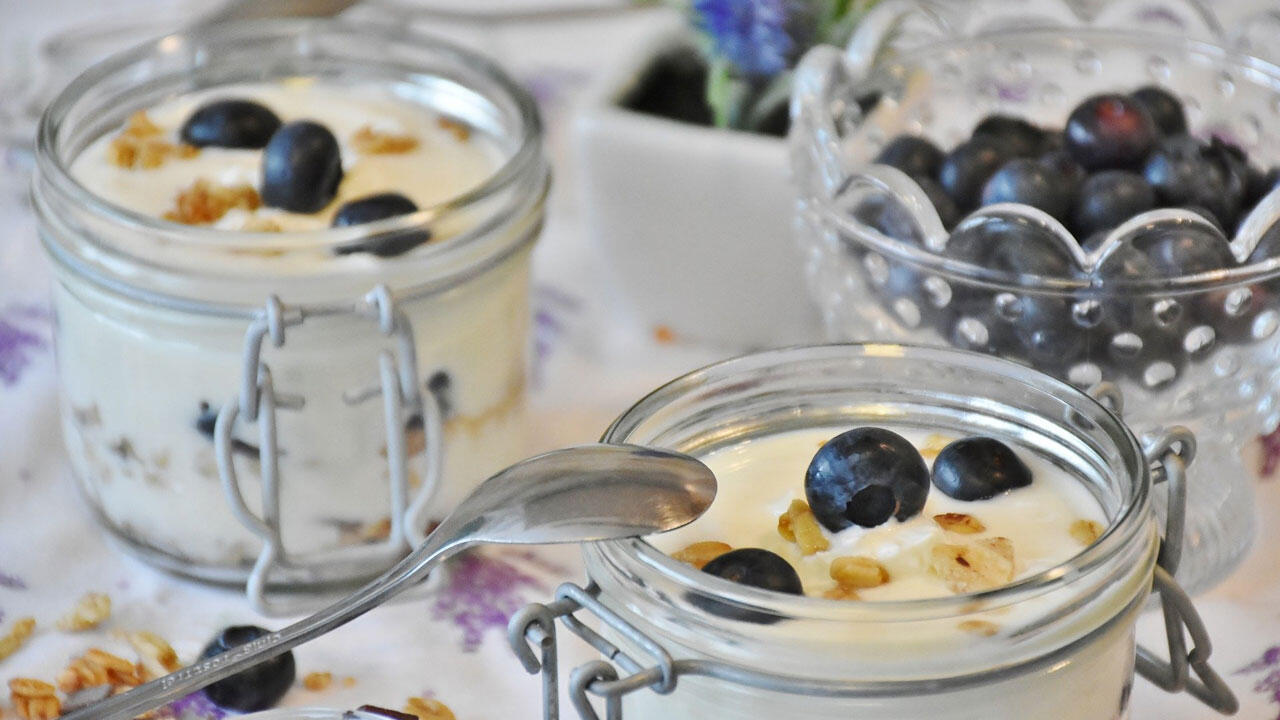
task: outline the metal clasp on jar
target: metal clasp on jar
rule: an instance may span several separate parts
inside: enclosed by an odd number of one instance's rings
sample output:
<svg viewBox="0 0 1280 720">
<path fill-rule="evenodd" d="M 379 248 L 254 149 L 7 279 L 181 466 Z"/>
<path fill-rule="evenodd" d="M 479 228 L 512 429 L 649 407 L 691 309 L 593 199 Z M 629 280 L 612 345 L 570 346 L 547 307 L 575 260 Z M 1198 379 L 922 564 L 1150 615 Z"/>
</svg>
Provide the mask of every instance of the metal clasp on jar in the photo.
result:
<svg viewBox="0 0 1280 720">
<path fill-rule="evenodd" d="M 297 609 L 267 596 L 273 571 L 318 569 L 341 564 L 389 565 L 425 538 L 423 515 L 439 484 L 442 466 L 442 413 L 435 397 L 424 403 L 420 387 L 413 329 L 386 285 L 378 285 L 352 309 L 376 322 L 381 334 L 394 340 L 394 348 L 382 348 L 378 354 L 379 384 L 344 396 L 345 403 L 356 405 L 381 395 L 383 403 L 390 496 L 388 537 L 380 543 L 302 554 L 286 550 L 281 533 L 279 446 L 276 419 L 276 409 L 301 410 L 306 399 L 276 391 L 269 366 L 261 358 L 264 341 L 268 336 L 276 349 L 285 345 L 286 329 L 300 325 L 310 316 L 336 313 L 333 309 L 288 308 L 274 294 L 246 331 L 240 393 L 223 407 L 217 418 L 214 437 L 219 476 L 228 501 L 237 519 L 264 543 L 246 583 L 246 592 L 253 608 L 266 615 L 286 614 Z M 233 428 L 239 418 L 257 423 L 259 429 L 262 515 L 255 515 L 245 502 L 233 461 Z M 416 494 L 409 499 L 409 458 L 405 429 L 411 418 L 422 418 L 426 470 Z"/>
<path fill-rule="evenodd" d="M 529 673 L 542 673 L 544 720 L 559 720 L 558 662 L 556 620 L 606 658 L 585 663 L 571 671 L 569 687 L 570 699 L 581 720 L 600 720 L 589 696 L 604 698 L 607 720 L 622 720 L 622 696 L 647 688 L 663 695 L 675 691 L 680 676 L 701 675 L 776 692 L 824 694 L 822 689 L 724 662 L 690 659 L 674 659 L 662 645 L 598 601 L 599 588 L 566 583 L 557 589 L 555 602 L 529 605 L 512 617 L 508 627 L 509 645 Z M 1168 493 L 1167 514 L 1153 580 L 1153 593 L 1158 593 L 1164 615 L 1169 661 L 1162 660 L 1156 652 L 1138 645 L 1135 672 L 1168 692 L 1185 691 L 1219 713 L 1232 714 L 1239 708 L 1237 698 L 1209 663 L 1212 646 L 1207 630 L 1190 598 L 1173 577 L 1180 560 L 1186 501 L 1186 468 L 1195 455 L 1195 438 L 1187 428 L 1175 427 L 1145 434 L 1143 446 L 1154 486 L 1165 485 Z M 647 664 L 637 660 L 582 621 L 579 614 L 585 613 L 651 658 Z M 1124 406 L 1116 386 L 1101 384 L 1090 393 L 1118 416 Z"/>
</svg>

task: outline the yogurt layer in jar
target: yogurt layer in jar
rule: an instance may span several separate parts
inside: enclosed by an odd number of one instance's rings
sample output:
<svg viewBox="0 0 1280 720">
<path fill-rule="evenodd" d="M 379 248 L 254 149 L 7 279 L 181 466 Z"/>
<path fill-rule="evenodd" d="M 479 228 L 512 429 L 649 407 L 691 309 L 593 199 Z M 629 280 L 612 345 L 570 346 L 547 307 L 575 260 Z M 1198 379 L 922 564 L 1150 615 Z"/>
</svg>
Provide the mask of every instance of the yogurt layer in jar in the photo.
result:
<svg viewBox="0 0 1280 720">
<path fill-rule="evenodd" d="M 1134 626 L 1155 574 L 1159 535 L 1152 508 L 1150 471 L 1141 447 L 1120 421 L 1087 396 L 1029 368 L 966 353 L 906 346 L 869 344 L 796 348 L 752 355 L 705 368 L 663 386 L 624 414 L 605 435 L 605 441 L 669 447 L 694 455 L 715 470 L 721 488 L 709 512 L 686 528 L 652 539 L 594 543 L 584 550 L 591 595 L 602 608 L 600 632 L 637 664 L 617 660 L 621 686 L 638 687 L 620 697 L 625 717 L 645 719 L 806 717 L 910 720 L 941 715 L 958 720 L 1044 718 L 1103 720 L 1126 718 L 1135 665 Z M 818 533 L 828 546 L 805 554 L 804 512 L 823 514 L 805 487 L 806 470 L 820 447 L 851 427 L 892 430 L 929 457 L 957 438 L 997 439 L 1026 464 L 1033 481 L 982 500 L 960 500 L 932 486 L 908 518 Z M 770 550 L 797 571 L 789 589 L 766 590 L 707 572 L 728 548 Z M 973 548 L 999 537 L 996 547 L 1011 546 L 1012 561 L 988 576 L 990 554 L 966 554 L 978 578 L 937 569 L 953 548 Z M 673 683 L 663 692 L 661 676 L 648 689 L 621 674 L 663 664 L 655 647 L 672 659 Z M 837 573 L 834 567 L 839 557 L 861 557 L 878 572 Z M 689 545 L 724 543 L 698 557 Z M 910 502 L 895 494 L 894 513 Z"/>
<path fill-rule="evenodd" d="M 219 26 L 175 34 L 109 59 L 72 83 L 50 107 L 40 129 L 34 196 L 43 241 L 55 267 L 54 307 L 66 446 L 83 494 L 106 527 L 147 559 L 165 568 L 207 580 L 242 583 L 274 533 L 271 585 L 292 587 L 358 580 L 383 570 L 476 483 L 524 454 L 520 418 L 526 377 L 530 251 L 541 225 L 549 177 L 533 100 L 491 62 L 442 41 L 393 27 L 316 20 Z M 191 119 L 225 101 L 250 102 L 275 116 L 264 128 L 236 114 L 204 122 L 219 139 L 205 144 Z M 219 412 L 238 400 L 238 415 L 227 423 L 235 489 L 220 473 L 213 440 Z M 264 452 L 265 407 L 253 401 L 273 387 L 276 453 Z M 265 329 L 259 346 L 246 333 L 253 324 Z M 402 449 L 408 461 L 404 473 L 391 469 Z"/>
</svg>

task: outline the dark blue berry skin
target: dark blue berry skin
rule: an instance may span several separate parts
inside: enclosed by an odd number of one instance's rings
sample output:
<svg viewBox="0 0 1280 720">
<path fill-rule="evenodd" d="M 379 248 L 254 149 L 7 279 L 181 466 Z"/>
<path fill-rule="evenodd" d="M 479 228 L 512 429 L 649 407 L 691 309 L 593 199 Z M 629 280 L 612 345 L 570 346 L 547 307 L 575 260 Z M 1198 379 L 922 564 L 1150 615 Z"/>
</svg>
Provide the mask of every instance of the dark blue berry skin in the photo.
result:
<svg viewBox="0 0 1280 720">
<path fill-rule="evenodd" d="M 296 121 L 281 126 L 271 138 L 263 151 L 261 198 L 266 205 L 298 213 L 312 213 L 320 211 L 332 201 L 343 176 L 339 145 L 332 133 L 322 125 L 309 121 Z"/>
<path fill-rule="evenodd" d="M 938 177 L 939 183 L 956 204 L 961 212 L 965 212 L 977 206 L 984 184 L 1011 156 L 1009 151 L 1002 146 L 1000 142 L 989 137 L 978 136 L 962 143 L 945 156 L 939 168 Z"/>
<path fill-rule="evenodd" d="M 793 595 L 803 595 L 802 582 L 796 570 L 783 558 L 769 551 L 755 548 L 744 548 L 730 551 L 717 557 L 703 567 L 702 571 L 743 585 Z M 700 594 L 691 594 L 686 596 L 692 604 L 711 614 L 740 621 L 764 625 L 772 624 L 782 620 L 781 616 L 761 610 L 747 608 Z"/>
<path fill-rule="evenodd" d="M 1251 209 L 1255 205 L 1273 189 L 1280 185 L 1280 167 L 1274 167 L 1265 172 L 1253 168 L 1249 169 L 1246 188 L 1245 206 Z"/>
<path fill-rule="evenodd" d="M 1149 156 L 1143 167 L 1143 175 L 1156 192 L 1159 203 L 1163 206 L 1197 206 L 1210 213 L 1221 227 L 1233 227 L 1245 194 L 1247 178 L 1234 155 L 1224 144 L 1203 144 L 1186 134 L 1163 138 Z"/>
<path fill-rule="evenodd" d="M 932 474 L 932 484 L 946 495 L 955 499 L 965 501 L 984 500 L 1004 492 L 1032 484 L 1032 473 L 1025 463 L 1007 445 L 993 438 L 975 437 L 954 441 L 944 448 L 935 459 Z"/>
<path fill-rule="evenodd" d="M 767 550 L 754 548 L 742 548 L 727 552 L 713 559 L 702 568 L 703 572 L 740 584 L 771 591 L 797 595 L 803 595 L 803 589 L 801 580 L 796 570 L 783 558 Z"/>
<path fill-rule="evenodd" d="M 344 227 L 369 223 L 416 212 L 418 208 L 412 200 L 398 193 L 381 193 L 349 201 L 339 208 L 331 223 L 333 227 Z M 388 231 L 357 242 L 334 249 L 337 254 L 346 254 L 366 252 L 382 257 L 393 257 L 426 243 L 430 238 L 430 232 L 424 229 Z"/>
<path fill-rule="evenodd" d="M 1033 158 L 1018 158 L 1007 162 L 986 182 L 982 195 L 982 205 L 989 205 L 999 203 L 1021 203 L 1035 207 L 1062 221 L 1066 220 L 1071 204 L 1073 190 L 1067 177 Z"/>
<path fill-rule="evenodd" d="M 289 651 L 206 687 L 204 691 L 208 698 L 220 707 L 243 712 L 253 712 L 267 709 L 277 704 L 295 681 L 296 669 L 293 653 Z M 270 634 L 268 630 L 254 626 L 233 626 L 223 629 L 205 648 L 198 659 L 205 660 Z"/>
<path fill-rule="evenodd" d="M 1135 243 L 1147 256 L 1157 277 L 1175 277 L 1222 269 L 1234 265 L 1234 259 L 1227 240 L 1205 232 L 1169 230 L 1154 235 L 1141 237 Z"/>
<path fill-rule="evenodd" d="M 246 100 L 229 99 L 212 102 L 198 108 L 181 127 L 180 134 L 182 142 L 199 147 L 247 148 L 255 149 L 265 147 L 271 137 L 281 127 L 281 121 L 271 110 L 258 103 Z"/>
<path fill-rule="evenodd" d="M 923 237 L 915 220 L 904 206 L 895 198 L 884 196 L 876 196 L 863 199 L 852 213 L 855 219 L 891 238 L 907 242 L 922 243 Z"/>
<path fill-rule="evenodd" d="M 877 156 L 875 162 L 892 166 L 911 176 L 920 176 L 931 177 L 935 175 L 944 155 L 933 143 L 922 137 L 910 135 L 902 135 L 895 138 L 886 145 Z"/>
<path fill-rule="evenodd" d="M 948 230 L 954 227 L 961 217 L 960 211 L 941 185 L 929 177 L 918 176 L 914 178 L 935 208 L 944 227 Z"/>
<path fill-rule="evenodd" d="M 1021 118 L 1001 115 L 992 115 L 983 119 L 973 130 L 972 136 L 988 137 L 1000 143 L 1005 149 L 1010 157 L 1026 157 L 1036 155 L 1043 151 L 1048 135 L 1045 131 Z"/>
<path fill-rule="evenodd" d="M 1075 108 L 1069 116 L 1065 130 L 1066 147 L 1077 161 L 1088 170 L 1133 168 L 1139 166 L 1152 148 L 1158 132 L 1153 120 L 1144 107 L 1130 97 L 1112 94 L 1091 97 Z"/>
<path fill-rule="evenodd" d="M 1131 97 L 1146 109 L 1158 129 L 1162 134 L 1169 135 L 1179 134 L 1187 132 L 1187 123 L 1182 103 L 1168 91 L 1157 86 L 1147 86 L 1132 92 Z"/>
<path fill-rule="evenodd" d="M 1111 170 L 1097 173 L 1089 177 L 1082 185 L 1072 216 L 1074 233 L 1079 237 L 1085 237 L 1097 232 L 1109 230 L 1137 215 L 1155 208 L 1156 195 L 1154 190 L 1140 174 L 1121 170 Z"/>
<path fill-rule="evenodd" d="M 865 427 L 845 432 L 828 441 L 815 455 L 806 472 L 805 485 L 806 498 L 817 519 L 827 529 L 836 532 L 856 524 L 865 527 L 873 527 L 885 523 L 890 517 L 905 520 L 919 513 L 924 505 L 928 490 L 928 469 L 918 450 L 900 435 L 881 428 Z"/>
<path fill-rule="evenodd" d="M 1050 170 L 1063 176 L 1071 187 L 1077 189 L 1087 176 L 1083 167 L 1064 149 L 1058 148 L 1047 152 L 1039 157 L 1039 162 Z"/>
<path fill-rule="evenodd" d="M 1109 366 L 1111 371 L 1141 381 L 1146 368 L 1154 362 L 1167 362 L 1177 370 L 1185 364 L 1186 359 L 1182 347 L 1182 339 L 1191 325 L 1186 312 L 1169 322 L 1161 322 L 1154 311 L 1158 296 L 1122 291 L 1108 292 L 1109 285 L 1135 280 L 1159 278 L 1161 273 L 1145 252 L 1131 243 L 1117 246 L 1103 261 L 1097 272 L 1102 291 L 1103 319 L 1096 334 L 1100 346 L 1094 359 Z M 1098 232 L 1083 245 L 1087 251 L 1095 250 L 1105 235 Z M 1127 334 L 1138 338 L 1141 347 L 1135 347 L 1130 343 L 1112 342 L 1115 337 Z"/>
</svg>

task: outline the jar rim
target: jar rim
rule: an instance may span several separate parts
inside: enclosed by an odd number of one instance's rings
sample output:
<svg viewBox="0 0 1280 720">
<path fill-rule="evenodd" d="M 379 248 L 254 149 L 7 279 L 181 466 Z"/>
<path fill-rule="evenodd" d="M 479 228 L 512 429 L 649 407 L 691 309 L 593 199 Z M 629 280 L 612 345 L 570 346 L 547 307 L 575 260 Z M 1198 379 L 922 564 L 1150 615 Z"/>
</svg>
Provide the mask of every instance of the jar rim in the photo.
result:
<svg viewBox="0 0 1280 720">
<path fill-rule="evenodd" d="M 81 73 L 58 94 L 41 115 L 36 138 L 36 201 L 40 204 L 39 190 L 46 188 L 62 200 L 123 231 L 145 235 L 152 243 L 175 242 L 235 251 L 286 252 L 293 250 L 331 250 L 373 236 L 418 230 L 477 207 L 523 183 L 533 183 L 534 202 L 540 207 L 550 183 L 542 150 L 543 128 L 535 99 L 491 59 L 443 38 L 402 25 L 361 20 L 305 18 L 227 22 L 178 31 L 116 53 Z M 74 156 L 63 156 L 64 122 L 89 92 L 105 80 L 142 65 L 157 55 L 185 53 L 191 44 L 251 40 L 293 39 L 317 35 L 371 39 L 429 50 L 495 87 L 496 94 L 482 97 L 509 103 L 518 132 L 518 143 L 483 182 L 447 199 L 413 213 L 355 226 L 279 232 L 247 232 L 181 224 L 126 208 L 99 195 L 80 182 L 69 170 Z M 525 236 L 469 256 L 494 220 L 486 215 L 478 225 L 415 249 L 410 256 L 399 256 L 387 262 L 427 269 L 445 264 L 447 259 L 461 257 L 464 271 L 508 254 Z M 150 270 L 199 276 L 203 273 L 186 266 L 176 266 L 91 238 L 92 254 Z M 45 239 L 51 254 L 77 272 L 93 278 L 113 274 L 99 265 L 78 261 L 80 253 L 61 242 Z M 191 63 L 191 74 L 196 76 L 221 67 L 215 53 L 207 53 Z M 345 271 L 350 276 L 372 277 L 379 274 L 377 266 L 364 265 Z M 170 301 L 163 295 L 132 286 L 133 293 Z M 368 61 L 352 59 L 352 67 L 369 66 Z M 118 278 L 107 277 L 110 287 L 122 285 Z"/>
<path fill-rule="evenodd" d="M 1280 257 L 1218 269 L 1164 278 L 1108 278 L 1105 289 L 1078 277 L 1051 277 L 1009 274 L 962 260 L 891 237 L 835 210 L 831 197 L 824 197 L 814 185 L 806 188 L 800 184 L 801 202 L 818 210 L 824 220 L 850 234 L 867 247 L 946 279 L 1007 291 L 1070 295 L 1086 289 L 1138 294 L 1188 294 L 1262 282 L 1280 276 Z M 1083 26 L 1065 26 L 1036 22 L 985 29 L 966 36 L 935 39 L 926 45 L 904 49 L 892 55 L 892 62 L 906 64 L 978 44 L 1041 37 L 1097 38 L 1134 45 L 1167 47 L 1181 53 L 1208 57 L 1254 77 L 1264 76 L 1280 87 L 1280 65 L 1202 39 L 1151 31 Z M 1271 210 L 1263 213 L 1253 226 L 1258 235 L 1250 245 L 1215 230 L 1233 247 L 1255 246 L 1268 231 L 1280 223 L 1280 189 L 1275 189 L 1259 203 L 1259 209 L 1270 200 Z M 1139 216 L 1148 223 L 1183 223 L 1211 225 L 1195 212 L 1180 208 L 1158 208 Z M 1040 223 L 1044 214 L 1029 206 L 1010 203 L 1000 206 L 1006 215 L 1018 221 Z M 866 81 L 885 68 L 887 60 L 881 56 L 861 77 L 854 77 L 848 82 L 852 96 L 866 90 Z M 1112 230 L 1111 235 L 1134 234 L 1128 223 Z M 1097 254 L 1104 257 L 1114 246 L 1110 241 Z M 983 213 L 981 208 L 968 217 Z"/>
<path fill-rule="evenodd" d="M 625 411 L 606 431 L 601 442 L 626 443 L 639 424 L 675 400 L 686 397 L 710 381 L 728 378 L 751 367 L 783 367 L 800 359 L 891 358 L 899 362 L 962 362 L 985 374 L 1024 385 L 1034 383 L 1039 391 L 1072 403 L 1073 408 L 1095 424 L 1114 442 L 1134 486 L 1102 535 L 1094 543 L 1062 563 L 994 589 L 958 595 L 907 600 L 847 602 L 807 596 L 792 596 L 742 585 L 707 574 L 673 558 L 639 537 L 586 544 L 584 552 L 611 560 L 627 558 L 685 590 L 715 596 L 737 606 L 784 617 L 853 622 L 887 622 L 942 618 L 956 615 L 977 603 L 990 607 L 1008 605 L 1039 595 L 1086 575 L 1125 550 L 1135 538 L 1156 532 L 1151 517 L 1151 478 L 1149 464 L 1137 439 L 1125 424 L 1098 401 L 1070 385 L 1018 363 L 970 351 L 915 345 L 883 343 L 849 343 L 787 347 L 735 357 L 694 370 L 657 388 Z"/>
</svg>

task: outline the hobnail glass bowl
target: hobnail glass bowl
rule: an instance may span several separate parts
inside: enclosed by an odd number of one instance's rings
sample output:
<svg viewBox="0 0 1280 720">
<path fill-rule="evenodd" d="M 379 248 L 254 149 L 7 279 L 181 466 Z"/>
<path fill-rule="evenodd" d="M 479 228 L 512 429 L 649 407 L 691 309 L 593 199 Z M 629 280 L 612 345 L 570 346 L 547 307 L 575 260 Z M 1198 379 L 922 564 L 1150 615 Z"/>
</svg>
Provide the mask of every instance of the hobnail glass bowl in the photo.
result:
<svg viewBox="0 0 1280 720">
<path fill-rule="evenodd" d="M 1186 547 L 1179 579 L 1193 590 L 1207 589 L 1229 573 L 1249 547 L 1255 528 L 1251 475 L 1240 454 L 1243 446 L 1280 423 L 1280 257 L 1249 263 L 1251 252 L 1280 255 L 1280 190 L 1272 190 L 1228 237 L 1204 216 L 1185 209 L 1156 209 L 1122 224 L 1089 253 L 1059 221 L 1027 205 L 1005 204 L 981 207 L 947 231 L 921 187 L 906 174 L 871 161 L 886 141 L 902 133 L 923 134 L 945 150 L 965 139 L 978 120 L 991 113 L 1018 115 L 1045 127 L 1061 127 L 1073 106 L 1089 95 L 1159 83 L 1185 102 L 1191 133 L 1229 138 L 1264 168 L 1280 162 L 1280 68 L 1193 35 L 1222 38 L 1220 27 L 1200 7 L 1105 4 L 1086 19 L 1064 4 L 1046 15 L 1018 17 L 988 11 L 993 3 L 963 3 L 963 17 L 949 17 L 946 6 L 884 2 L 862 25 L 847 52 L 821 46 L 806 56 L 797 74 L 790 141 L 798 204 L 798 226 L 811 289 L 831 339 L 945 344 L 1018 360 L 1088 389 L 1108 382 L 1122 391 L 1126 421 L 1140 432 L 1184 424 L 1201 440 L 1191 476 Z M 1180 277 L 1127 279 L 1122 269 L 1128 255 L 1171 244 L 1230 250 L 1223 268 Z M 1065 270 L 1056 276 L 1016 275 L 956 259 L 964 247 L 1009 247 L 1015 244 L 1053 255 Z M 1181 30 L 1172 34 L 1151 29 L 1161 23 Z"/>
</svg>

